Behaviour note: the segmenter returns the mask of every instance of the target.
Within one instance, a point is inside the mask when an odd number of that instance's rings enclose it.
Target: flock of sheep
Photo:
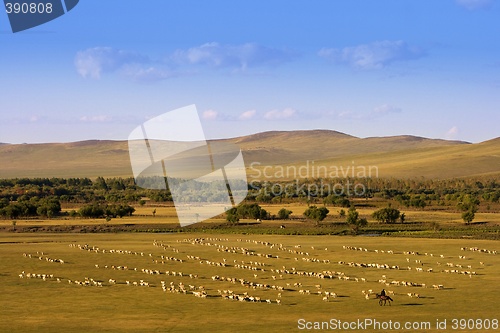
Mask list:
[[[149,252],[118,249],[107,249],[86,244],[70,244],[69,248],[100,255],[108,264],[97,263],[89,265],[89,271],[94,277],[77,278],[70,276],[71,261],[53,258],[40,251],[35,254],[23,253],[24,258],[53,263],[65,264],[63,268],[69,267],[67,276],[43,273],[27,273],[23,271],[18,275],[22,279],[40,279],[45,281],[89,287],[110,287],[117,288],[122,286],[159,288],[165,293],[171,293],[191,295],[201,299],[213,298],[250,303],[287,304],[288,297],[303,297],[311,295],[327,303],[341,296],[337,283],[351,283],[350,290],[356,289],[355,283],[359,283],[359,289],[366,300],[375,299],[374,290],[376,283],[382,288],[395,288],[386,292],[390,295],[403,295],[413,298],[421,298],[425,288],[446,289],[442,283],[429,284],[398,279],[388,279],[385,272],[377,279],[373,278],[373,270],[414,271],[413,277],[431,273],[436,281],[447,279],[437,273],[460,273],[471,278],[476,274],[472,262],[464,256],[457,256],[461,263],[450,262],[450,256],[412,251],[394,251],[351,246],[337,246],[337,251],[311,246],[306,250],[304,245],[287,245],[250,239],[236,239],[209,237],[197,238],[176,239],[177,245],[154,240]],[[390,264],[376,261],[366,262],[334,260],[341,248],[345,251],[359,251],[364,253],[366,258],[375,258],[393,261],[395,257],[401,264]],[[126,271],[128,278],[123,278],[124,274],[117,274],[108,279],[95,277],[107,269],[105,276],[113,275],[113,271]],[[496,251],[474,248],[462,248],[460,250],[496,254]],[[420,293],[403,291],[401,287],[417,287],[422,289]],[[126,256],[136,256],[133,266]],[[349,259],[349,253],[345,252],[340,257]],[[349,272],[340,271],[345,266]],[[484,262],[478,262],[479,266],[485,266]],[[369,289],[360,285],[373,287]]]

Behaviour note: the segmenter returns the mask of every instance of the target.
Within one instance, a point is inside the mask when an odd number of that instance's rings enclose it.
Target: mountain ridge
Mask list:
[[[319,165],[349,165],[353,162],[379,166],[382,177],[433,177],[442,178],[500,174],[500,137],[477,143],[453,140],[433,139],[409,135],[361,138],[331,130],[305,130],[301,131],[271,131],[227,139],[207,140],[211,142],[226,142],[238,145],[242,151],[247,167],[256,162],[260,167],[282,165],[301,165],[307,161],[315,161]],[[86,140],[66,143],[8,144],[0,144],[0,178],[33,177],[95,177],[99,176],[112,177],[132,177],[127,141],[103,140]]]

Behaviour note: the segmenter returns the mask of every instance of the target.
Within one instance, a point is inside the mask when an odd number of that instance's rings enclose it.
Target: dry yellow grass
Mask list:
[[[332,131],[295,131],[293,132],[265,132],[246,137],[223,140],[237,144],[242,148],[250,178],[259,174],[265,166],[274,165],[302,167],[308,162],[314,161],[316,166],[337,167],[362,166],[377,166],[380,177],[411,177],[442,178],[461,177],[477,175],[498,175],[500,171],[500,138],[477,144],[440,140],[436,140],[407,136],[362,139]],[[2,145],[0,149],[0,178],[27,177],[132,177],[127,142],[123,141],[88,141],[84,142],[52,144]]]

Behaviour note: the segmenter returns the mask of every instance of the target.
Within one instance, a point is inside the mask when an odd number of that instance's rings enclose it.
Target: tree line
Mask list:
[[[298,180],[292,183],[273,181],[253,182],[248,185],[248,194],[247,199],[258,202],[278,202],[284,199],[300,201],[306,201],[312,198],[320,199],[326,204],[331,204],[349,207],[349,203],[345,199],[357,194],[338,193],[336,185],[344,188],[349,184],[361,184],[365,190],[361,196],[369,198],[374,197],[396,200],[404,206],[422,208],[430,201],[459,201],[462,195],[473,195],[483,201],[495,203],[500,202],[500,182],[493,177],[486,178],[452,179],[447,180],[363,178],[317,179]],[[166,183],[164,178],[155,177],[143,178],[137,184],[134,178],[109,178],[97,177],[96,179],[84,178],[32,178],[0,179],[0,199],[5,198],[14,201],[21,197],[55,197],[62,202],[77,203],[91,203],[96,201],[117,202],[138,202],[143,197],[147,197],[154,202],[172,201],[172,197],[167,184],[177,183],[181,180],[171,179]],[[219,186],[192,182],[189,188],[184,189],[197,194],[201,191],[211,191],[207,186]],[[276,192],[277,185],[286,190]],[[158,189],[147,189],[143,187],[153,188],[158,185]]]
[[[331,205],[346,208],[352,207],[352,199],[360,196],[335,193],[335,184],[345,185],[355,182],[364,185],[363,198],[375,198],[396,202],[407,208],[424,209],[431,204],[444,205],[461,211],[464,222],[469,223],[473,220],[480,203],[498,203],[500,199],[500,182],[493,178],[480,178],[437,180],[415,179],[387,179],[373,178],[353,179],[349,178],[335,179],[312,179],[298,180],[294,183],[276,182],[253,182],[248,185],[247,201],[258,203],[304,202],[311,206],[320,204],[324,206]],[[180,184],[180,180],[171,179],[167,182],[162,178],[157,179],[153,177],[142,179],[137,183],[134,178],[111,178],[97,177],[96,179],[84,178],[32,178],[0,179],[0,217],[12,218],[36,216],[49,217],[61,215],[61,204],[71,203],[81,205],[79,210],[67,213],[73,216],[90,217],[118,217],[132,214],[131,205],[144,204],[146,198],[153,203],[173,201],[167,184]],[[193,183],[185,189],[187,198],[204,193],[209,197],[215,184]],[[262,219],[267,218],[261,210],[246,212],[228,212],[235,219],[239,216],[250,216]],[[314,219],[321,216],[325,213],[312,209],[306,214]],[[286,218],[291,214],[284,211],[278,212],[277,218]],[[277,192],[272,190],[280,186],[288,191]],[[146,189],[141,186],[152,188],[161,183],[158,189]],[[383,218],[388,224],[394,219]],[[324,190],[318,191],[323,186]]]

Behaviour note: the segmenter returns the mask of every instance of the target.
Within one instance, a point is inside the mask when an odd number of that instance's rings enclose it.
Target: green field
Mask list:
[[[298,319],[312,322],[336,319],[343,321],[373,319],[381,322],[417,322],[422,328],[425,322],[430,322],[431,330],[398,330],[394,331],[435,332],[436,320],[447,320],[447,331],[452,331],[452,319],[498,319],[500,258],[497,254],[461,250],[462,247],[475,247],[492,251],[499,251],[498,241],[411,239],[372,237],[229,235],[185,233],[177,234],[16,234],[4,233],[0,235],[0,255],[2,267],[0,278],[1,291],[0,332],[277,332],[298,331]],[[391,306],[380,306],[372,293],[367,301],[363,293],[378,292],[383,288],[390,292],[394,301]],[[249,297],[260,297],[260,302],[225,299],[221,295],[244,295],[245,291]],[[28,274],[47,274],[46,280],[36,277],[28,278]],[[172,282],[176,291],[162,291],[162,280],[169,290]],[[205,291],[207,297],[196,297],[193,292]],[[149,287],[132,285],[141,281],[149,283]],[[380,267],[360,267],[355,264],[374,264]],[[325,291],[336,295],[323,300]],[[309,272],[312,276],[299,275],[292,272]],[[399,266],[393,269],[381,268],[380,265]],[[144,273],[142,269],[156,271],[161,274]],[[343,246],[363,248],[362,250],[344,249]],[[410,282],[416,286],[402,286],[403,281]],[[249,283],[269,285],[253,288]],[[367,327],[366,331],[388,331]],[[64,264],[49,261],[62,258]],[[88,280],[89,286],[76,284]],[[235,283],[229,282],[227,278],[235,279]],[[179,284],[184,284],[185,294]],[[225,261],[226,267],[219,266]]]

